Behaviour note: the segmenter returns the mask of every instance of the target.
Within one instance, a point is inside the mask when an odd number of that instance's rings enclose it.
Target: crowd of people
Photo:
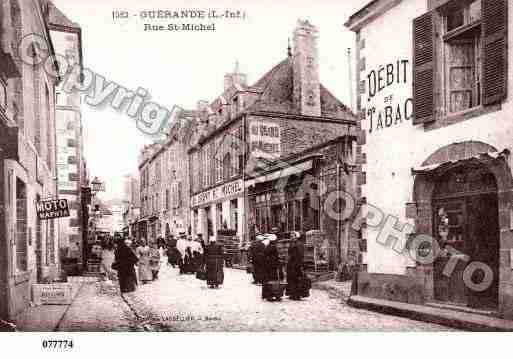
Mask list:
[[[281,300],[284,294],[288,295],[291,300],[298,300],[308,296],[311,285],[310,281],[306,275],[303,268],[304,256],[304,239],[299,232],[292,232],[290,238],[287,259],[284,263],[280,258],[277,246],[278,237],[274,229],[274,233],[266,234],[257,234],[255,239],[249,248],[249,261],[254,284],[262,286],[261,299],[272,301]]]
[[[215,237],[211,237],[207,245],[200,235],[194,239],[181,232],[177,238],[171,237],[167,240],[161,239],[150,243],[143,238],[134,244],[131,238],[118,238],[115,244],[106,242],[102,251],[102,271],[108,281],[117,278],[122,293],[134,292],[138,285],[143,285],[158,280],[161,264],[167,256],[167,266],[179,268],[179,275],[195,274],[196,279],[205,280],[209,288],[217,288],[224,283],[224,271],[225,253],[221,243],[217,243]],[[299,300],[309,295],[310,282],[303,269],[304,255],[304,237],[298,232],[291,233],[286,262],[281,261],[277,246],[278,236],[276,232],[267,234],[257,234],[250,246],[248,252],[248,263],[253,279],[253,284],[262,286],[261,296],[263,300],[280,301],[285,293],[292,300]]]
[[[171,237],[168,241],[160,240],[150,243],[143,238],[134,244],[131,238],[119,238],[115,244],[105,243],[101,255],[102,260],[101,264],[102,272],[107,280],[111,280],[117,277],[122,293],[135,291],[138,285],[148,284],[158,279],[162,260],[167,256],[167,265],[174,268],[178,266],[180,275],[187,274],[195,274],[198,279],[206,280],[210,288],[217,288],[224,283],[224,251],[222,246],[216,242],[213,236],[208,245],[199,237],[194,240],[182,233],[177,238]]]

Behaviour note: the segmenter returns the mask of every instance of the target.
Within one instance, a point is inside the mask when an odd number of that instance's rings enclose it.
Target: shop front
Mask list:
[[[287,172],[291,174],[285,186],[281,185],[283,176],[282,171],[278,170],[262,177],[247,181],[250,219],[250,225],[254,227],[251,231],[263,233],[269,233],[273,228],[277,228],[280,232],[298,231],[303,232],[320,228],[319,206],[321,202],[317,192],[303,191],[302,185],[305,179],[305,174],[310,174],[312,169],[312,160],[290,167]]]
[[[234,230],[240,243],[244,237],[244,183],[242,179],[235,180],[196,194],[191,197],[191,224],[192,229],[191,233],[193,237],[200,235],[204,240],[213,236],[217,238],[217,234],[219,230]]]
[[[332,200],[333,194],[353,191],[353,175],[342,171],[343,164],[350,159],[347,155],[351,142],[346,139],[338,139],[302,154],[280,165],[271,166],[266,173],[246,181],[248,201],[248,229],[249,233],[268,233],[277,228],[280,237],[286,241],[291,231],[297,231],[306,236],[305,259],[311,269],[317,271],[336,270],[340,263],[348,263],[355,264],[358,260],[358,239],[355,233],[350,233],[341,213],[342,209]]]

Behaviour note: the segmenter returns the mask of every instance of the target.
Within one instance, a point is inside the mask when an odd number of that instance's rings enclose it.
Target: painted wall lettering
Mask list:
[[[410,61],[407,59],[400,59],[385,65],[381,65],[376,69],[371,69],[367,75],[367,99],[368,105],[366,111],[366,117],[369,122],[369,133],[378,130],[401,124],[405,120],[410,120],[413,114],[413,100],[408,96],[401,96],[401,93],[405,93],[405,89],[409,91]],[[395,90],[395,92],[382,94],[383,90]],[[383,100],[383,105],[380,104]]]

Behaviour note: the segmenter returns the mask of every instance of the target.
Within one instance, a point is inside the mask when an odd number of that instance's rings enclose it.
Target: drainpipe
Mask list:
[[[11,239],[9,235],[9,231],[7,217],[6,185],[6,171],[5,164],[6,156],[4,151],[0,146],[0,325],[2,319],[6,320],[10,320],[10,306],[11,302],[9,285],[12,272],[11,257]]]
[[[339,202],[338,206],[338,210],[337,231],[337,263],[337,268],[338,270],[338,266],[341,264],[342,258],[342,251],[341,230],[341,222],[340,205],[341,205]],[[340,193],[341,187],[340,174],[340,164],[338,160],[337,163],[336,167],[337,185],[337,193]]]

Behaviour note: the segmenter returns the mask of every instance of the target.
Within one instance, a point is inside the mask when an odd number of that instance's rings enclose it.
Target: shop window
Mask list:
[[[283,231],[284,227],[284,226],[282,222],[282,205],[280,204],[276,204],[271,206],[271,213],[272,227],[276,227]]]
[[[27,221],[28,221],[26,184],[18,178],[16,180],[16,263],[18,271],[27,271],[27,250],[28,232]]]
[[[413,99],[414,115],[413,124],[429,123],[456,114],[466,113],[473,109],[499,103],[506,97],[507,85],[507,12],[508,5],[506,0],[453,0],[413,20],[414,47],[413,52]]]
[[[235,199],[230,201],[230,215],[231,221],[230,221],[232,230],[233,229],[236,230],[238,229],[238,206],[237,199]]]
[[[216,212],[217,216],[216,221],[217,226],[216,227],[217,230],[222,229],[226,229],[226,222],[223,218],[222,208],[222,204],[221,203],[217,203],[216,206]]]
[[[294,210],[295,222],[294,226],[296,230],[301,230],[303,229],[301,223],[301,203],[303,203],[299,200],[295,200],[294,203]]]

